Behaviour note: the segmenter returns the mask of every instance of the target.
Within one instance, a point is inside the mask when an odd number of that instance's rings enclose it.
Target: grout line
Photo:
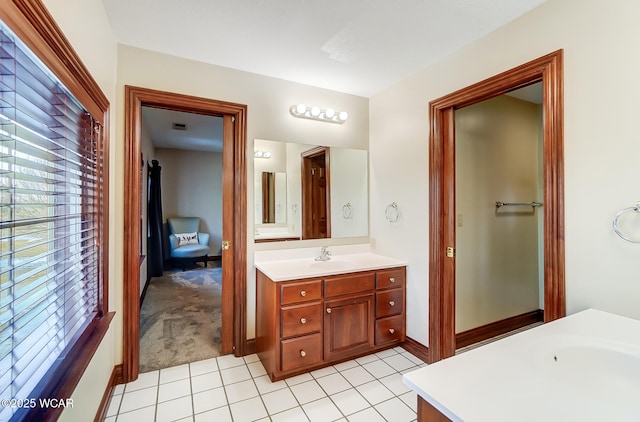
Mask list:
[[[399,400],[412,411],[416,412],[413,408],[403,401],[400,396],[386,386],[379,378],[365,368],[364,365],[379,361],[384,363],[392,368],[394,373],[387,375],[383,378],[397,374],[401,375],[407,371],[416,369],[421,367],[409,359],[414,366],[400,371],[384,361],[386,358],[398,355],[402,356],[403,354],[393,349],[388,349],[394,351],[395,353],[385,357],[381,357],[376,354],[366,356],[375,356],[375,359],[362,364],[353,358],[355,365],[349,368],[343,369],[346,371],[358,367],[362,368],[368,374],[374,378],[374,381],[378,381],[387,391],[391,393],[391,397],[378,403],[373,404],[360,393],[356,386],[343,375],[343,371],[339,370],[333,364],[332,366],[336,371],[319,377],[312,376],[310,381],[314,381],[324,394],[324,396],[304,404],[306,405],[328,398],[330,403],[337,409],[342,419],[350,417],[344,413],[341,408],[337,405],[332,396],[336,395],[348,390],[353,390],[364,399],[368,406],[353,413],[350,415],[365,411],[370,408],[384,419],[383,415],[374,407],[396,398]],[[266,418],[272,421],[272,416],[276,415],[299,408],[308,419],[311,419],[294,393],[291,386],[285,382],[284,387],[280,389],[273,390],[263,394],[257,386],[256,379],[266,376],[263,374],[259,374],[255,376],[250,371],[248,364],[245,359],[243,364],[250,375],[250,379],[256,389],[259,398],[267,414]],[[270,414],[263,395],[282,390],[287,389],[298,405],[287,409],[285,409],[272,415]],[[350,387],[346,390],[340,391],[330,395],[318,381],[323,378],[336,374],[341,376],[345,380]],[[218,363],[217,358],[213,358],[218,369],[218,373],[220,377],[226,404],[217,408],[226,408],[234,421],[234,417],[231,411],[231,406],[227,392],[227,386],[246,381],[247,380],[233,382],[229,383],[225,383]],[[188,371],[189,387],[191,399],[191,420],[195,421],[196,416],[195,411],[194,395],[192,383],[192,375],[190,363],[188,363]],[[156,397],[154,406],[155,414],[154,420],[158,418],[158,414],[160,379],[160,370],[157,374],[156,393]],[[124,390],[117,411],[115,415],[116,419],[120,414],[121,407],[124,396]],[[215,371],[199,375],[212,375]],[[250,397],[239,402],[250,400],[256,397]],[[216,409],[211,409],[206,411],[207,412]],[[295,385],[303,384],[303,382]]]
[[[196,416],[195,412],[194,395],[192,386],[191,369],[191,365],[189,362],[187,365],[188,373],[189,387],[191,400],[192,412],[192,421],[194,422],[195,420],[195,416]],[[217,366],[217,361],[216,364]]]

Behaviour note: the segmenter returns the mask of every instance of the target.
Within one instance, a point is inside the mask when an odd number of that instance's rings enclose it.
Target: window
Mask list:
[[[18,400],[47,397],[53,391],[50,386],[54,372],[77,358],[79,342],[95,330],[95,325],[104,314],[104,261],[106,244],[104,223],[106,195],[103,116],[93,117],[64,85],[5,24],[0,21],[0,398]],[[16,402],[16,406],[0,407],[0,421],[25,417]]]

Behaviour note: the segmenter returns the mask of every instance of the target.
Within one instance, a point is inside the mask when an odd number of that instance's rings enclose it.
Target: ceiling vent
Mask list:
[[[183,131],[187,129],[187,125],[183,123],[173,123],[172,126],[174,130],[181,130]]]

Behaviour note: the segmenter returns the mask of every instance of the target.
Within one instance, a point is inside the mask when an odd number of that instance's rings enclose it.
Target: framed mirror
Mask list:
[[[368,235],[368,151],[364,150],[254,139],[254,217],[256,242],[334,238],[362,237]]]

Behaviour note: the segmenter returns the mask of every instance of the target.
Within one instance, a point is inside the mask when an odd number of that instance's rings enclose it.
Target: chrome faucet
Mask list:
[[[317,261],[326,261],[330,260],[331,252],[329,251],[327,246],[323,246],[321,249],[321,254],[314,259]]]

